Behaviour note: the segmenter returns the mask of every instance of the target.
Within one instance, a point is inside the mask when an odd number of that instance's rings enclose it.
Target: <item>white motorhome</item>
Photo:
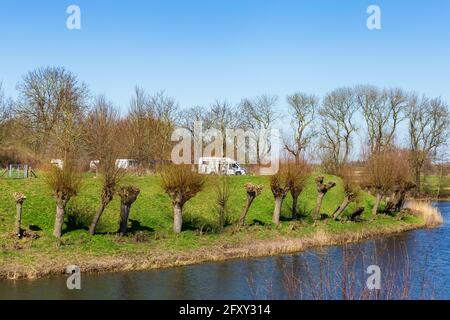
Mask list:
[[[198,164],[198,172],[201,174],[213,174],[236,175],[246,175],[246,170],[240,166],[238,162],[230,158],[210,157],[200,157]]]
[[[132,159],[117,159],[115,163],[116,167],[122,169],[134,169],[138,168],[139,164],[140,163],[136,160]]]

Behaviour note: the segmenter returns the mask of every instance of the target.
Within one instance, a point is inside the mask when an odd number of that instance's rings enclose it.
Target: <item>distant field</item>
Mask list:
[[[423,192],[424,192],[429,196],[435,197],[439,194],[440,197],[450,197],[450,175],[444,176],[441,178],[435,175],[424,176],[423,188]]]

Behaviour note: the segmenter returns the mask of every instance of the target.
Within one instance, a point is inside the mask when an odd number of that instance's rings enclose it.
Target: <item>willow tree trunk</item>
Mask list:
[[[238,225],[241,226],[243,226],[245,222],[245,219],[248,213],[250,207],[252,203],[255,198],[255,197],[248,195],[247,196],[246,202],[243,209],[243,210],[239,219]]]
[[[338,207],[334,213],[333,218],[335,220],[339,218],[339,217],[344,211],[347,207],[350,202],[348,195],[347,197],[346,195],[343,201],[339,207]]]
[[[333,181],[329,181],[327,184],[323,184],[324,177],[320,176],[317,176],[315,180],[318,193],[316,203],[316,207],[313,216],[314,220],[317,220],[321,218],[321,214],[320,212],[323,199],[326,193],[337,184]]]
[[[53,234],[55,237],[60,238],[62,234],[62,228],[64,221],[65,207],[67,202],[63,200],[58,199],[56,202],[56,213],[54,229]]]
[[[181,233],[182,227],[182,208],[181,204],[177,203],[176,202],[173,206],[174,219],[173,228],[173,232],[177,234]]]
[[[104,211],[106,207],[106,204],[102,201],[100,206],[97,210],[95,216],[94,216],[90,226],[89,227],[89,233],[92,235],[96,234],[95,233],[96,228],[100,218]]]
[[[112,197],[105,197],[107,198],[102,198],[100,205],[96,212],[95,216],[94,216],[90,226],[89,227],[89,233],[92,235],[94,235],[96,230],[96,228],[101,216],[109,203],[112,201]]]
[[[320,212],[323,199],[325,195],[325,193],[319,192],[319,193],[316,200],[316,207],[314,211],[314,220],[318,220],[321,216]]]
[[[125,187],[121,187],[117,192],[121,199],[121,208],[120,217],[119,232],[122,236],[126,235],[127,231],[128,219],[130,211],[131,205],[136,201],[138,196],[140,192],[139,188],[131,186],[127,186]]]
[[[119,231],[120,235],[126,235],[127,231],[128,221],[129,214],[130,212],[131,204],[126,203],[122,203],[121,206],[120,216],[120,220]]]
[[[277,225],[280,223],[280,216],[283,199],[283,197],[281,196],[277,196],[275,199],[275,205],[274,209],[272,222]]]
[[[377,215],[379,204],[380,206],[381,199],[381,195],[382,194],[378,193],[376,195],[375,203],[372,209],[372,215]]]
[[[15,230],[15,234],[20,238],[22,235],[21,227],[22,213],[22,202],[16,202],[16,211]]]
[[[299,218],[298,215],[297,206],[298,200],[298,196],[292,195],[292,218],[293,220],[297,220]]]
[[[414,171],[414,181],[416,189],[416,196],[419,196],[421,192],[421,168],[416,168]]]

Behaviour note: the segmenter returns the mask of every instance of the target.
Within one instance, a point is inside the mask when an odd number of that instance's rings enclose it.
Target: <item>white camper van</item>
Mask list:
[[[241,168],[238,162],[230,158],[210,157],[200,157],[198,165],[198,172],[201,174],[214,174],[237,175],[245,175],[247,171],[243,168]]]

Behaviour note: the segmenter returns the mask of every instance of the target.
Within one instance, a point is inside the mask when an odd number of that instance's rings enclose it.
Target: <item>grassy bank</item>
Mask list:
[[[310,179],[300,198],[299,208],[303,213],[302,221],[290,221],[290,195],[286,198],[282,211],[282,223],[277,228],[271,224],[273,201],[267,177],[229,177],[231,193],[229,204],[229,215],[231,223],[237,220],[246,197],[243,185],[247,182],[264,184],[264,191],[254,202],[249,212],[246,226],[239,230],[230,225],[220,234],[216,233],[217,226],[215,210],[214,179],[210,178],[204,191],[185,205],[183,232],[179,235],[171,234],[172,214],[170,200],[160,187],[156,177],[150,176],[139,177],[133,176],[127,177],[123,184],[132,184],[141,188],[141,194],[131,210],[128,237],[120,237],[115,234],[118,228],[119,202],[117,198],[109,205],[100,222],[97,236],[89,236],[87,226],[99,202],[100,182],[88,174],[84,180],[82,189],[77,197],[70,202],[62,239],[55,239],[52,235],[54,219],[54,201],[40,174],[38,179],[18,180],[0,179],[0,278],[37,277],[63,273],[67,265],[78,264],[84,272],[131,270],[173,266],[243,257],[261,256],[300,251],[315,246],[346,243],[423,227],[425,221],[414,216],[406,216],[401,219],[382,215],[373,217],[369,214],[374,198],[364,192],[358,201],[366,208],[362,222],[358,223],[326,220],[314,225],[310,215],[315,204],[316,196],[314,177]],[[15,206],[11,194],[16,191],[24,192],[27,198],[24,204],[23,227],[38,235],[37,239],[28,238],[19,240],[13,237]],[[338,183],[324,198],[322,212],[331,215],[344,197],[342,184],[339,178],[327,176],[326,181],[332,179]],[[349,213],[357,206],[353,203],[345,212]]]

